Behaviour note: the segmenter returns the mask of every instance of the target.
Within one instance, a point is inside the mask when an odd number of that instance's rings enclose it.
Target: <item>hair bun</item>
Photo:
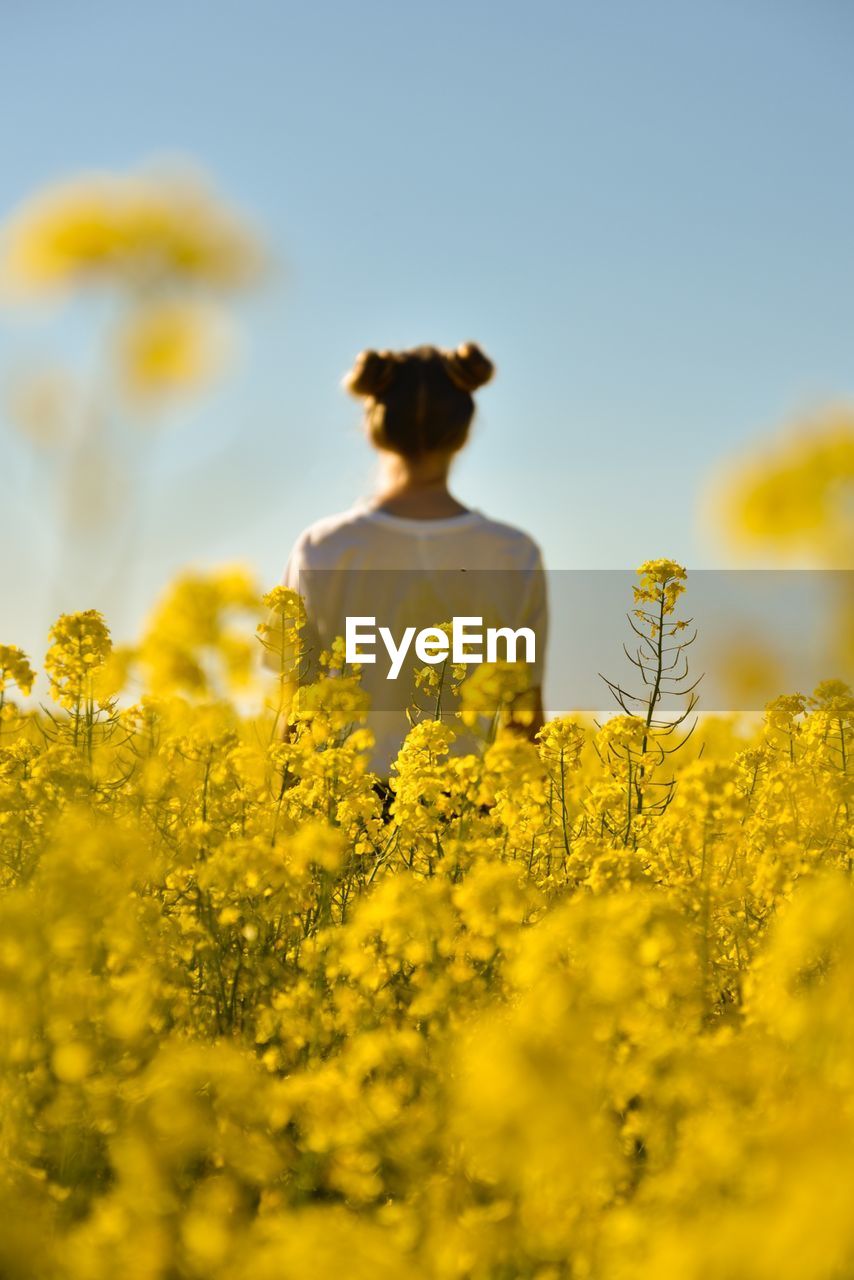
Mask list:
[[[353,367],[343,380],[343,386],[355,396],[376,397],[387,387],[391,379],[396,361],[395,354],[387,350],[376,351],[369,349],[361,352],[357,357]]]
[[[477,344],[470,342],[461,343],[454,351],[442,353],[443,362],[450,378],[459,388],[470,393],[490,380],[494,372],[494,365]]]

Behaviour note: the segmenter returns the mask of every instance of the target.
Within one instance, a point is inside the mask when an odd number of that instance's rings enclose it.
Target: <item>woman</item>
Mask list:
[[[496,620],[501,626],[529,627],[536,635],[536,654],[530,665],[535,714],[524,730],[532,735],[542,724],[541,682],[547,623],[544,574],[539,548],[526,533],[465,506],[447,488],[452,460],[466,443],[475,410],[473,392],[492,378],[495,367],[476,344],[468,342],[449,352],[429,345],[401,351],[362,351],[343,383],[347,390],[365,401],[365,430],[381,461],[376,495],[346,512],[320,520],[299,535],[288,561],[283,582],[304,596],[309,623],[309,646],[316,653],[344,631],[345,618],[373,619],[377,627],[385,623],[390,634],[401,638],[416,616],[431,627],[460,614]],[[396,680],[389,680],[382,650],[374,648],[362,658],[362,683],[372,697],[369,724],[376,737],[373,768],[385,777],[408,727],[405,708],[413,702],[412,663]]]

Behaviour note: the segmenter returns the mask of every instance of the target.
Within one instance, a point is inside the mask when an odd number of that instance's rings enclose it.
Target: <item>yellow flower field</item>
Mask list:
[[[497,669],[462,688],[468,719],[491,725],[477,755],[449,756],[452,727],[423,713],[400,750],[386,807],[368,767],[359,678],[331,654],[324,678],[292,699],[286,670],[255,709],[246,691],[260,646],[283,655],[300,627],[299,601],[279,587],[261,601],[237,572],[183,578],[161,604],[135,651],[113,649],[104,620],[93,610],[60,618],[44,663],[53,702],[36,712],[25,701],[34,673],[20,649],[0,645],[0,1135],[0,1272],[5,1278],[325,1280],[510,1280],[514,1278],[837,1280],[854,1272],[854,983],[851,786],[854,697],[839,680],[776,699],[749,737],[732,720],[708,718],[669,756],[653,718],[628,714],[597,726],[581,717],[552,720],[533,744],[501,724],[514,673]],[[668,560],[645,564],[635,604],[672,618],[685,572]],[[424,675],[418,696],[429,707],[434,675]]]

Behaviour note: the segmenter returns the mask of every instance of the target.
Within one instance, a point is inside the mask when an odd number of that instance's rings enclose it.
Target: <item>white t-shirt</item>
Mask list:
[[[547,628],[545,575],[540,550],[529,534],[472,510],[449,518],[415,519],[400,517],[359,504],[349,511],[319,520],[299,535],[287,563],[282,583],[303,595],[309,620],[309,633],[319,648],[328,648],[336,634],[343,634],[343,618],[372,616],[399,638],[407,621],[411,621],[414,595],[419,595],[418,609],[430,608],[423,625],[434,626],[458,616],[480,616],[498,626],[530,627],[536,634],[536,654],[531,666],[531,684],[541,685]],[[388,660],[381,644],[376,648],[376,664],[363,664],[360,678],[373,703],[368,722],[377,739],[371,767],[385,776],[408,728],[405,708],[413,702],[413,688],[404,671],[396,681],[387,680]],[[424,666],[411,655],[413,667]],[[425,592],[431,597],[429,607],[424,602]]]

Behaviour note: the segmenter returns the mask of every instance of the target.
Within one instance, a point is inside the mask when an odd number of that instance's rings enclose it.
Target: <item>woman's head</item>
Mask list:
[[[351,393],[366,400],[366,421],[370,438],[376,447],[393,452],[407,459],[417,459],[432,453],[453,453],[465,444],[475,409],[473,392],[491,378],[495,367],[476,344],[467,342],[450,352],[428,345],[398,352],[369,350],[361,352],[343,384]]]

